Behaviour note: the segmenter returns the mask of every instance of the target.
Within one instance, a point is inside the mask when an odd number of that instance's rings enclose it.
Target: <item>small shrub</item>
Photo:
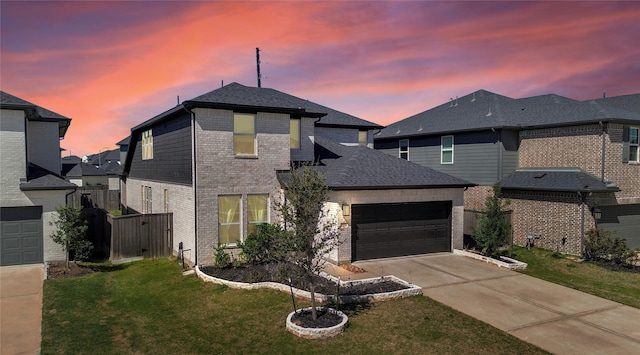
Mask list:
[[[231,263],[231,256],[230,254],[226,252],[224,244],[217,244],[219,245],[215,248],[214,257],[214,267],[219,268],[223,268],[227,267],[232,264]]]
[[[478,217],[478,228],[472,228],[472,236],[480,250],[485,256],[497,257],[500,248],[506,245],[508,241],[510,233],[510,226],[505,222],[505,217],[510,201],[500,199],[501,188],[499,184],[493,185],[493,194],[487,197],[485,201],[485,208]]]
[[[291,250],[290,243],[291,238],[288,238],[289,233],[285,232],[279,225],[269,224],[262,224],[257,226],[257,232],[250,234],[244,242],[237,242],[242,251],[241,254],[248,263],[255,264],[259,264],[273,262],[280,262],[286,260],[287,253]]]
[[[613,237],[611,232],[598,228],[596,229],[591,229],[585,233],[585,259],[591,261],[610,262],[616,264],[627,264],[631,265],[637,257],[638,250],[630,250],[626,243],[626,240],[617,237]]]

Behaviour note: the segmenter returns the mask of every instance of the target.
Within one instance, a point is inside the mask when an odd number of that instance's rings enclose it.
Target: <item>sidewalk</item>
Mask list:
[[[36,264],[34,265],[12,266],[0,267],[0,354],[39,354],[41,342],[42,304],[44,271],[44,264]]]
[[[358,262],[353,265],[367,271],[362,273],[354,273],[335,266],[328,267],[326,271],[345,280],[393,275],[422,287],[424,295],[553,353],[560,354],[640,354],[640,310],[529,276],[465,257],[447,253],[433,255]]]

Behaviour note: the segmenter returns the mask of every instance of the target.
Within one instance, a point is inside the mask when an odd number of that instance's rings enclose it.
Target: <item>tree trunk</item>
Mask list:
[[[69,251],[69,247],[68,243],[65,244],[66,258],[66,266],[68,270],[69,268],[69,262],[70,256],[69,258],[70,254]]]
[[[314,285],[312,281],[310,279],[309,284],[311,301],[312,317],[315,320],[317,320],[317,313],[315,300]]]

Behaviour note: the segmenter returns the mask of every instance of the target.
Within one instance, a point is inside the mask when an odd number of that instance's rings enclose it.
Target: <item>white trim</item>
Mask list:
[[[401,139],[400,141],[399,139],[398,153],[398,157],[402,159],[404,159],[402,156],[403,153],[406,153],[406,157],[407,156],[405,160],[409,161],[410,160],[409,145],[409,139]],[[403,151],[402,148],[402,142],[405,141],[406,141],[406,151]]]
[[[441,139],[441,164],[453,164],[454,162],[454,136],[452,135],[448,135],[446,136],[442,136]],[[451,148],[445,148],[444,146],[444,142],[445,138],[449,138],[450,137],[451,139]],[[451,161],[449,162],[450,161],[445,162],[443,158],[445,152],[451,152]]]

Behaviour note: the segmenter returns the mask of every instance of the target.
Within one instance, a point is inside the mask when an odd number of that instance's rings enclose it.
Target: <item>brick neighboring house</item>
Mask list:
[[[511,198],[513,235],[516,244],[525,245],[529,235],[541,236],[535,243],[542,247],[580,255],[583,232],[595,226],[617,231],[617,236],[625,238],[631,247],[640,247],[640,168],[637,151],[637,132],[640,125],[640,94],[581,102],[553,94],[516,99],[480,90],[392,124],[375,136],[375,148],[477,184],[465,192],[464,205],[466,210],[480,210],[494,183],[501,182],[504,197]],[[602,211],[602,219],[595,221],[593,210]]]
[[[76,186],[64,180],[61,176],[60,140],[64,138],[71,120],[61,115],[4,92],[0,92],[0,193],[0,266],[42,263],[48,261],[65,260],[65,253],[61,246],[53,242],[50,236],[56,229],[49,224],[57,217],[56,208],[66,205],[66,195],[74,190]]]
[[[466,181],[388,156],[367,147],[372,145],[372,135],[380,126],[358,118],[273,89],[249,87],[234,83],[187,101],[137,126],[132,128],[124,167],[121,203],[131,211],[144,213],[173,212],[173,250],[177,253],[178,243],[183,242],[186,260],[193,264],[212,264],[214,249],[220,242],[232,250],[237,240],[242,240],[261,223],[278,223],[273,201],[281,197],[281,181],[294,163],[321,161],[319,168],[327,172],[327,182],[331,189],[331,200],[326,206],[333,222],[340,230],[344,243],[327,257],[333,262],[342,263],[362,259],[444,251],[461,247],[463,188],[473,185]],[[399,237],[390,236],[389,228],[410,230]]]

